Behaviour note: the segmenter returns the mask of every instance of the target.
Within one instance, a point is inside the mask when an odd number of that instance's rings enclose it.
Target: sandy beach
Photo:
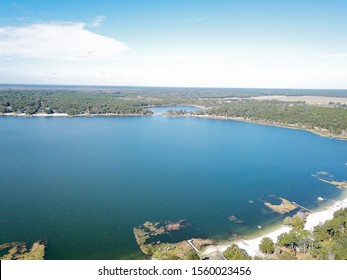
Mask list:
[[[39,113],[31,115],[30,115],[23,113],[20,114],[16,113],[2,113],[4,114],[0,114],[0,116],[7,116],[24,117],[68,117],[69,115],[65,113],[55,113],[49,114],[43,113]]]
[[[53,114],[39,113],[30,115],[23,113],[20,114],[16,113],[3,113],[5,114],[0,114],[0,116],[5,116],[24,117],[99,117],[119,117],[138,116],[146,116],[142,114],[114,114],[110,113],[104,114],[82,114],[70,115],[66,113],[51,113]]]
[[[289,232],[292,228],[288,226],[283,225],[269,233],[264,234],[258,237],[251,239],[244,239],[233,242],[231,242],[235,244],[246,251],[249,255],[253,257],[257,255],[263,255],[259,250],[259,245],[263,237],[269,237],[275,242],[277,241],[277,237],[283,233]],[[343,199],[345,200],[336,201],[333,205],[329,206],[327,210],[318,211],[311,214],[307,217],[307,221],[305,225],[305,229],[312,231],[314,227],[328,220],[333,218],[333,213],[338,210],[342,208],[347,207],[347,198]],[[211,246],[207,247],[203,253],[203,255],[208,255],[217,252],[223,253],[231,244],[226,244]]]
[[[305,225],[305,229],[312,231],[315,226],[328,220],[333,218],[333,213],[339,209],[347,207],[347,198],[343,199],[345,200],[337,201],[331,206],[326,210],[321,211],[310,214],[307,218],[306,224]]]
[[[69,115],[65,113],[54,113],[50,114],[42,113],[37,113],[39,114],[35,114],[31,116],[38,117],[68,117]]]

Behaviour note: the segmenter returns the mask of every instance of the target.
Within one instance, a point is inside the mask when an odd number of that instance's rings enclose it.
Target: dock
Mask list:
[[[293,204],[311,213],[312,213],[314,212],[309,209],[293,201],[292,202]]]
[[[187,241],[192,248],[197,252],[199,252],[199,251],[192,242],[191,238],[190,240],[187,240]]]

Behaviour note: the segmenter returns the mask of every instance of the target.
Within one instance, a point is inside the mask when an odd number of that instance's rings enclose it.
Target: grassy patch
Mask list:
[[[27,249],[27,245],[23,242],[16,242],[8,243],[0,245],[0,252],[4,251],[4,252],[0,258],[0,260],[42,260],[44,259],[46,244],[45,242],[37,241],[32,245],[32,246],[30,250]]]
[[[278,205],[272,204],[268,202],[264,202],[264,205],[268,207],[275,212],[282,214],[287,213],[297,208],[298,206],[283,198],[278,198],[281,200],[281,204]]]

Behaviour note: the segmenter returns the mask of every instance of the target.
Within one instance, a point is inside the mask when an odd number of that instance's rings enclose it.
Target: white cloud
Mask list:
[[[86,84],[131,85],[226,87],[276,87],[347,88],[345,59],[323,59],[319,56],[307,59],[300,56],[296,57],[286,56],[276,53],[263,56],[261,52],[233,49],[227,52],[217,52],[212,49],[208,52],[202,52],[197,48],[197,52],[178,52],[174,49],[164,50],[157,46],[159,40],[153,40],[152,49],[142,49],[140,41],[136,44],[137,48],[125,56],[121,56],[128,48],[124,43],[108,37],[100,35],[86,29],[87,25],[83,23],[47,23],[22,26],[14,26],[0,27],[0,83]],[[96,26],[102,22],[103,17],[97,17],[92,24]],[[346,53],[330,54],[331,57],[347,57]]]
[[[227,60],[230,58],[223,56],[201,56],[189,55],[185,56],[179,55],[173,55],[169,56],[142,56],[134,57],[134,59],[138,60],[142,60],[161,61],[180,61],[184,62],[195,61],[199,62],[210,61],[217,60],[215,61],[222,60]]]
[[[94,20],[90,25],[92,27],[97,27],[105,20],[106,16],[97,16]]]
[[[85,29],[86,24],[82,23],[53,23],[51,24],[35,24],[27,26],[20,26],[0,27],[0,57],[46,58],[63,59],[92,59],[103,58],[112,59],[122,54],[128,47],[123,43],[111,38],[99,35]]]
[[[332,54],[324,56],[322,57],[347,57],[347,53],[340,53],[336,54]]]
[[[77,62],[77,66],[73,60],[71,63],[58,63],[53,65],[52,64],[46,65],[43,63],[35,66],[31,65],[0,66],[0,83],[19,83],[23,84],[27,83],[42,84],[75,84],[96,85],[119,84],[123,82],[122,77],[124,72],[122,68],[118,67],[113,67],[109,65],[101,65],[98,63],[83,63]]]

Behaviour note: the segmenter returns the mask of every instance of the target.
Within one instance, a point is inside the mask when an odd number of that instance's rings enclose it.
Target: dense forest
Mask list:
[[[149,114],[152,112],[144,107],[150,104],[143,98],[127,98],[116,93],[98,93],[78,92],[62,90],[39,90],[5,90],[0,92],[0,113],[14,113],[31,115],[39,113],[44,113],[48,114],[57,113],[65,113],[69,115],[90,114]]]
[[[285,102],[272,100],[270,101],[259,101],[247,99],[248,100],[233,100],[228,102],[204,111],[197,112],[197,114],[205,114],[213,116],[218,116],[234,118],[243,118],[252,121],[258,121],[273,124],[279,124],[297,126],[307,129],[318,129],[325,130],[336,135],[343,135],[347,136],[347,107],[341,106],[324,107],[320,106],[308,105],[302,102]]]
[[[143,115],[153,114],[147,107],[154,106],[193,105],[203,106],[207,109],[196,111],[194,115],[217,117],[237,118],[255,122],[261,122],[273,125],[283,125],[313,130],[323,134],[347,138],[347,108],[345,104],[332,104],[328,106],[322,106],[308,105],[303,102],[287,102],[271,100],[261,101],[250,99],[246,96],[256,91],[243,89],[238,92],[243,98],[235,97],[237,90],[230,91],[222,89],[218,91],[204,90],[200,93],[195,89],[173,90],[165,89],[160,93],[158,88],[142,90],[138,89],[95,89],[91,91],[84,89],[58,89],[54,88],[26,89],[16,88],[18,89],[0,89],[0,114],[24,114],[29,116],[42,113],[48,114],[59,113],[64,113],[72,116],[77,115]],[[167,115],[191,115],[191,113],[171,111]],[[257,90],[256,95],[263,91]],[[292,93],[297,91],[288,91]]]
[[[283,222],[293,228],[287,233],[283,233],[274,241],[267,237],[263,238],[259,246],[259,250],[263,253],[263,257],[257,257],[254,259],[271,259],[294,260],[299,259],[308,260],[312,259],[321,260],[347,260],[347,208],[343,208],[335,212],[332,219],[327,221],[323,224],[316,226],[312,232],[304,229],[305,222],[303,218],[299,216],[295,216],[291,218],[287,217]],[[237,245],[233,244],[224,253],[225,259],[252,259],[244,250],[240,249]]]

